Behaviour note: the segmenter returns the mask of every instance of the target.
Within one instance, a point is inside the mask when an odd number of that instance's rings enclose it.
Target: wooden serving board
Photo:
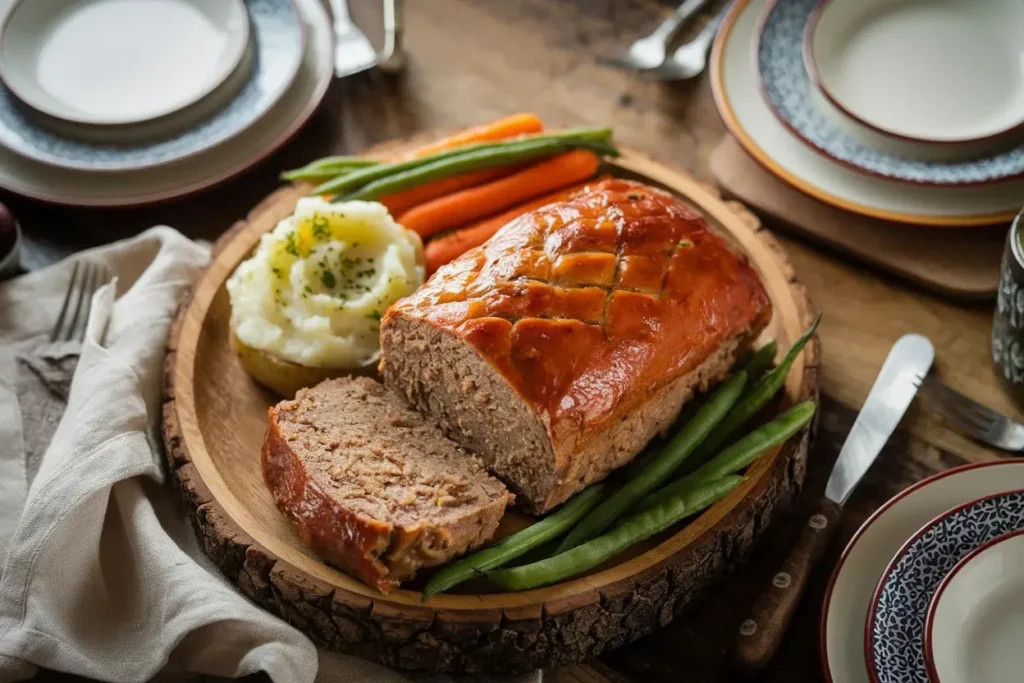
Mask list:
[[[486,587],[469,586],[466,592],[439,596],[424,604],[415,590],[399,590],[385,596],[325,564],[307,550],[263,486],[259,463],[268,407],[278,399],[249,379],[232,352],[229,337],[230,306],[224,283],[238,263],[249,256],[261,236],[290,214],[303,189],[287,186],[271,195],[218,241],[212,261],[180,309],[170,333],[165,373],[164,436],[170,468],[193,514],[194,527],[207,554],[248,597],[307,633],[315,642],[398,668],[459,673],[510,672],[574,663],[637,638],[672,620],[706,587],[739,567],[772,518],[793,501],[803,480],[811,428],[754,464],[739,487],[680,530],[663,534],[589,574],[557,585],[521,593],[486,593]],[[708,185],[629,151],[609,169],[668,188],[694,204],[749,257],[761,276],[775,309],[764,338],[775,337],[785,350],[813,320],[814,310],[780,246],[741,205],[722,201]],[[818,396],[820,345],[814,338],[796,362],[786,384],[783,406]],[[510,524],[523,523],[510,513]]]

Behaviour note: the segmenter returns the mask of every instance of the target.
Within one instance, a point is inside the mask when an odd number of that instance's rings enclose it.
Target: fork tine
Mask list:
[[[978,403],[940,382],[930,378],[925,381],[927,390],[933,395],[948,403],[954,411],[966,417],[973,417],[976,421],[983,422],[990,426],[999,420],[1000,416],[989,408]]]
[[[103,275],[104,267],[99,265],[94,265],[89,281],[85,289],[85,293],[82,313],[81,318],[73,333],[73,339],[80,341],[84,340],[90,314],[91,310],[92,300],[95,293],[103,283]]]
[[[927,393],[940,416],[956,428],[975,439],[992,446],[1004,449],[1007,445],[1005,437],[1006,419],[990,410],[974,402],[936,380],[930,378],[926,380]]]
[[[69,303],[72,297],[80,268],[81,262],[76,261],[73,266],[71,277],[69,281],[68,288],[57,319],[49,337],[49,341],[53,342],[57,341],[64,323],[68,308]]]
[[[74,313],[63,340],[68,341],[77,338],[77,331],[84,308],[91,297],[88,293],[94,279],[96,270],[93,264],[87,263],[85,267],[81,285],[78,290],[78,295],[76,300]]]
[[[988,434],[988,430],[964,419],[955,412],[947,411],[941,412],[942,418],[948,422],[954,427],[967,435],[984,442],[991,442]]]

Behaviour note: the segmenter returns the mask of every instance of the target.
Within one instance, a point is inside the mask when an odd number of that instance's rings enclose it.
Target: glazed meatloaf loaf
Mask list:
[[[330,380],[298,392],[294,400],[285,401],[269,409],[269,427],[262,453],[263,477],[280,510],[294,523],[303,541],[324,559],[386,593],[423,567],[440,564],[490,539],[513,497],[501,482],[488,475],[477,457],[470,455],[379,383],[368,378]]]
[[[440,269],[421,289],[389,308],[381,324],[382,370],[385,382],[441,425],[450,436],[483,457],[485,464],[519,494],[519,501],[535,512],[545,512],[632,459],[654,436],[668,428],[689,396],[726,375],[739,353],[760,333],[772,315],[769,300],[755,270],[692,208],[667,193],[636,182],[614,179],[593,184],[564,200],[531,212],[507,224],[488,242]]]

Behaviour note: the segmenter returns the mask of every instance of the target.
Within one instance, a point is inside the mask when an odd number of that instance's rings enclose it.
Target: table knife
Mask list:
[[[756,673],[769,662],[787,628],[806,585],[810,572],[823,553],[838,527],[844,504],[892,434],[914,397],[921,382],[927,374],[934,359],[934,348],[928,339],[920,335],[908,334],[896,340],[838,456],[826,486],[824,496],[816,502],[786,560],[755,602],[749,618],[742,622],[734,655],[737,668],[747,673]]]

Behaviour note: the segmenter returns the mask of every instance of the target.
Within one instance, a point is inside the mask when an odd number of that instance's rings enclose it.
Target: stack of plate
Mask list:
[[[717,106],[729,130],[750,155],[788,184],[826,203],[866,216],[919,225],[964,226],[1008,222],[1024,200],[1024,31],[1024,4],[1017,0],[980,0],[968,3],[951,0],[739,0],[720,30],[712,62],[712,80]]]
[[[829,683],[1006,683],[1024,678],[1024,469],[1024,461],[1012,460],[970,465],[943,472],[910,487],[881,507],[858,531],[842,555],[830,581],[823,608],[821,627],[822,664]]]
[[[56,203],[96,206],[126,206],[165,200],[208,187],[248,168],[287,141],[316,110],[332,78],[332,39],[330,19],[318,0],[21,0],[14,0],[0,28],[0,187],[22,195]]]

